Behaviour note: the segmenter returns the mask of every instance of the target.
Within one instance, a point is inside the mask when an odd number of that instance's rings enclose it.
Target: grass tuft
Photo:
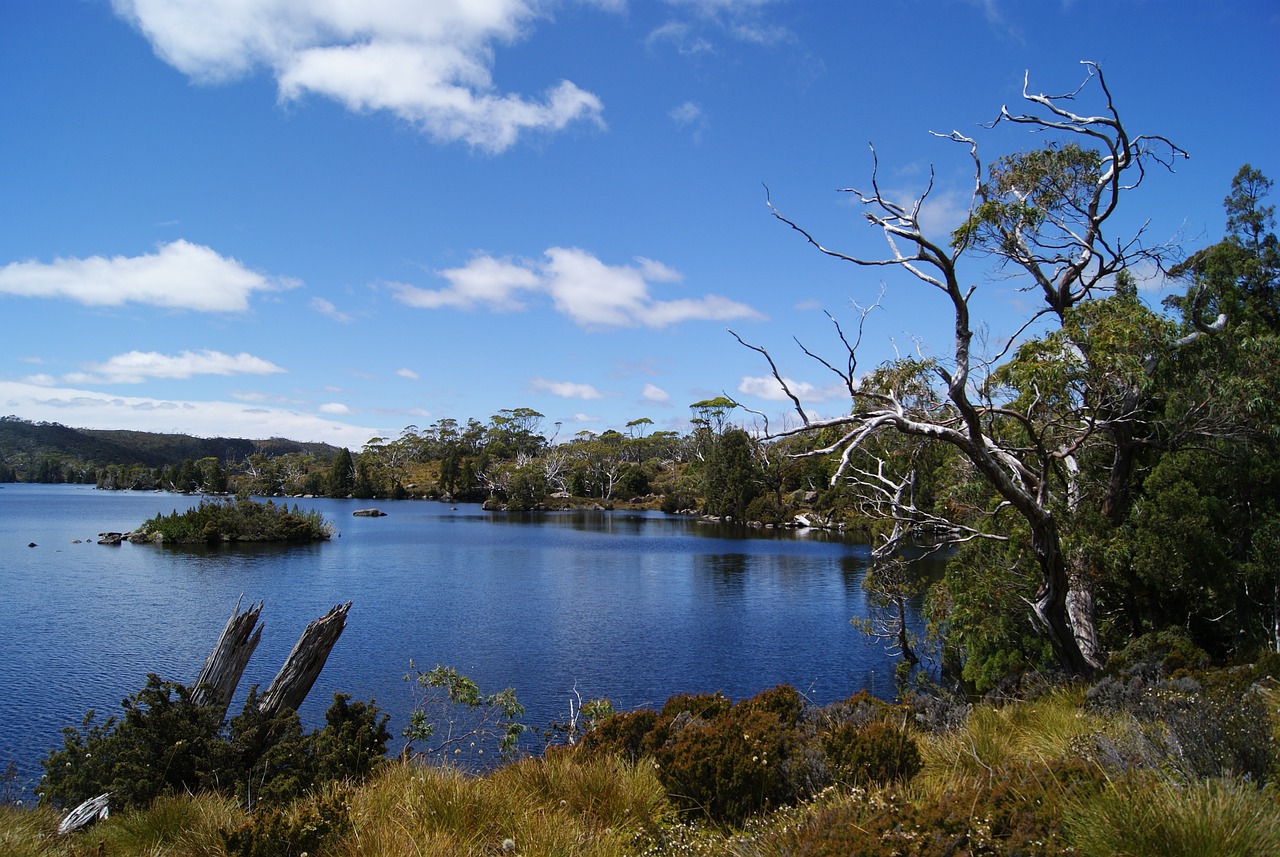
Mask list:
[[[1262,790],[1242,781],[1211,779],[1184,784],[1150,776],[1135,776],[1116,781],[1106,788],[1068,804],[1062,824],[1080,853],[1097,857],[1143,857],[1157,854],[1166,857],[1262,857],[1280,855],[1280,797],[1273,788]]]

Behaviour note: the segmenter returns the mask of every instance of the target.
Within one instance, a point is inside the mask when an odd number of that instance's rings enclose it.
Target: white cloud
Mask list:
[[[350,323],[354,318],[350,315],[341,311],[331,302],[326,299],[319,297],[315,297],[310,300],[309,305],[311,309],[334,320],[344,323]]]
[[[208,247],[178,240],[160,247],[156,253],[133,257],[59,258],[50,263],[27,261],[11,263],[0,268],[0,293],[24,297],[65,298],[90,306],[119,306],[129,302],[166,308],[213,312],[242,312],[248,309],[248,299],[253,292],[295,287],[299,282],[289,278],[270,278],[247,268],[237,260],[221,256]]]
[[[710,124],[704,112],[700,106],[690,101],[686,101],[669,111],[668,115],[679,126],[690,129],[695,143],[700,143],[703,136]]]
[[[648,43],[669,42],[683,55],[692,55],[714,53],[716,49],[712,42],[700,30],[701,25],[711,25],[714,30],[728,36],[731,40],[764,46],[796,42],[796,35],[785,27],[765,22],[762,11],[776,0],[667,0],[667,5],[679,11],[688,12],[693,17],[669,21],[652,31],[648,37]]]
[[[486,256],[477,257],[464,267],[440,272],[450,284],[446,289],[430,290],[398,283],[390,285],[396,298],[410,306],[430,309],[449,307],[464,309],[486,308],[496,312],[527,309],[522,293],[541,293],[550,297],[556,310],[582,327],[663,327],[687,320],[725,320],[762,317],[749,306],[717,295],[668,301],[656,300],[650,293],[650,284],[675,283],[682,278],[678,272],[657,261],[639,257],[633,265],[608,265],[589,253],[577,248],[549,247],[542,262],[518,262]]]
[[[539,276],[528,268],[512,261],[479,256],[462,268],[447,269],[438,273],[450,284],[448,288],[437,290],[424,289],[400,283],[389,284],[395,297],[409,306],[427,309],[446,307],[469,309],[480,307],[499,312],[523,310],[525,306],[518,296],[520,292],[537,289],[540,284]]]
[[[790,401],[777,380],[771,376],[757,377],[743,376],[736,390],[745,395],[749,395],[769,401]],[[818,402],[848,394],[844,385],[837,384],[824,387],[819,387],[809,383],[784,377],[784,381],[793,393],[804,402]]]
[[[383,433],[381,429],[354,425],[288,409],[246,405],[234,402],[174,400],[119,396],[69,387],[49,388],[18,382],[0,381],[0,412],[14,414],[28,420],[56,422],[75,427],[183,433],[204,437],[224,436],[252,438],[285,437],[301,441],[319,441],[358,449],[369,438]]]
[[[527,130],[557,131],[578,120],[603,125],[601,99],[569,81],[552,82],[537,99],[496,90],[492,77],[496,46],[513,43],[530,34],[542,4],[528,0],[485,0],[481,2],[411,2],[396,0],[112,0],[115,10],[143,33],[163,60],[201,83],[230,81],[265,65],[275,77],[280,98],[289,102],[313,93],[335,100],[354,112],[388,111],[441,141],[458,141],[493,153],[509,148]]]
[[[542,391],[561,398],[571,398],[587,400],[603,399],[602,394],[591,385],[587,384],[563,381],[553,381],[537,377],[530,382],[531,388],[536,391]]]
[[[351,409],[345,404],[335,402],[331,402],[320,405],[317,409],[320,413],[332,415],[346,415],[351,413]]]
[[[282,373],[287,370],[271,362],[244,352],[234,355],[208,350],[182,352],[176,355],[166,355],[155,352],[143,352],[135,350],[108,358],[105,362],[86,364],[86,372],[70,373],[63,379],[72,383],[141,383],[148,379],[186,379],[198,375],[218,375],[225,376],[246,374],[259,375]]]
[[[578,413],[574,415],[573,419],[575,423],[583,423],[588,424],[601,422],[601,418],[588,415],[584,413]]]
[[[642,398],[647,401],[655,403],[668,403],[670,400],[670,395],[664,390],[651,383],[645,383],[642,393]]]
[[[418,373],[411,369],[407,368],[401,368],[396,370],[395,374],[400,377],[410,380],[419,380],[420,377]]]

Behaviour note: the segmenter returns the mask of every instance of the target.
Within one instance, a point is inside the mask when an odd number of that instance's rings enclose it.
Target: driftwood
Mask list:
[[[218,706],[224,716],[248,662],[260,641],[262,630],[259,618],[263,606],[262,601],[241,613],[239,600],[234,610],[196,680],[192,696],[193,701],[201,705]]]
[[[281,669],[259,701],[260,710],[271,717],[285,709],[297,709],[306,697],[323,667],[332,648],[344,629],[346,617],[352,602],[348,601],[344,604],[335,605],[327,614],[311,622],[304,631],[293,648]]]
[[[58,835],[64,835],[79,829],[97,820],[109,818],[108,800],[110,793],[108,792],[88,800],[71,810],[58,826]]]

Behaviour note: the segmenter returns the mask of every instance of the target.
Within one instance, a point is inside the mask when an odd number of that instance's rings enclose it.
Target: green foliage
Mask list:
[[[965,545],[948,561],[942,583],[930,593],[929,609],[934,633],[944,637],[946,648],[957,654],[962,665],[961,678],[979,692],[990,690],[1006,679],[1032,669],[1049,668],[1054,662],[1052,650],[1033,622],[1026,608],[1027,600],[1034,596],[1037,575],[1029,569],[1034,561],[1018,527],[1011,524],[1012,536],[1008,542],[977,540]]]
[[[344,447],[334,457],[330,465],[325,486],[328,496],[335,497],[347,497],[353,493],[355,485],[355,466],[349,449]]]
[[[247,806],[281,805],[326,782],[364,779],[386,752],[387,720],[372,703],[349,704],[349,698],[339,693],[326,713],[325,727],[305,734],[293,710],[268,718],[259,710],[256,689],[250,693],[242,713],[223,726],[219,708],[194,704],[188,687],[150,675],[144,688],[123,702],[124,716],[93,725],[94,711],[85,716],[84,731],[65,728],[62,749],[52,751],[44,761],[46,776],[38,789],[42,802],[68,808],[104,792],[112,792],[112,807],[145,807],[161,795],[207,791],[236,796]]]
[[[916,741],[909,733],[889,722],[878,720],[861,727],[850,724],[840,726],[822,736],[822,744],[834,777],[837,781],[852,784],[875,784],[882,785],[909,780],[919,772],[922,766],[920,751]]]
[[[1118,664],[1108,666],[1109,675],[1088,689],[1087,710],[1124,716],[1111,731],[1094,736],[1091,753],[1100,764],[1119,771],[1150,770],[1185,781],[1223,777],[1242,777],[1259,784],[1273,780],[1280,774],[1279,748],[1271,715],[1271,702],[1258,683],[1275,681],[1266,670],[1275,668],[1274,658],[1253,668],[1206,668],[1207,656],[1175,633],[1164,632],[1143,637],[1117,656]]]
[[[736,520],[745,520],[747,507],[760,491],[760,473],[754,454],[754,442],[748,433],[740,429],[728,429],[710,440],[702,470],[703,511],[711,515],[732,517]]]
[[[738,824],[761,811],[796,803],[833,781],[871,780],[904,781],[918,773],[922,761],[914,737],[886,720],[887,713],[901,710],[863,694],[820,709],[811,709],[793,687],[782,685],[736,703],[717,693],[672,696],[658,712],[645,709],[608,717],[585,735],[581,747],[586,756],[617,755],[634,763],[650,758],[674,804],[717,823]]]
[[[203,500],[195,507],[180,513],[175,511],[169,515],[159,515],[147,521],[139,528],[139,532],[168,544],[191,544],[248,541],[315,541],[331,538],[332,527],[317,510],[302,510],[295,504],[291,511],[284,503],[278,506],[271,501],[260,503],[242,497],[213,500]]]
[[[286,807],[272,807],[254,814],[237,829],[224,833],[223,841],[228,857],[299,857],[317,853],[328,843],[348,833],[351,829],[349,796],[344,789],[334,789]]]
[[[110,717],[95,725],[95,712],[89,711],[83,722],[85,733],[71,727],[63,730],[63,749],[51,751],[44,761],[45,776],[38,790],[42,801],[69,808],[104,792],[111,792],[117,806],[144,807],[160,794],[211,789],[217,786],[216,756],[221,717],[217,708],[196,706],[187,687],[149,674],[144,688],[123,701],[123,720]]]
[[[417,669],[411,660],[409,673],[404,676],[414,692],[415,704],[402,735],[406,740],[402,756],[414,755],[414,742],[424,745],[417,755],[442,763],[453,763],[464,760],[487,767],[484,757],[486,746],[497,751],[498,757],[511,758],[516,754],[525,725],[519,722],[525,711],[512,688],[485,695],[475,682],[452,667],[438,665],[426,672]],[[497,764],[492,754],[488,763]]]

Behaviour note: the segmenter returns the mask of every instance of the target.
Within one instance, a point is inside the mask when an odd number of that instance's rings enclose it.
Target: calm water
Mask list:
[[[39,760],[88,709],[118,714],[120,699],[141,687],[149,671],[177,681],[192,681],[238,599],[265,602],[263,639],[240,685],[268,684],[307,622],[341,601],[353,600],[347,626],[301,713],[314,726],[337,690],[377,702],[391,714],[393,735],[403,729],[412,700],[403,679],[411,658],[423,669],[441,663],[457,667],[487,691],[513,687],[527,707],[526,723],[536,727],[566,716],[573,686],[586,698],[608,697],[621,709],[660,704],[674,692],[721,691],[736,699],[787,681],[821,704],[864,688],[889,693],[892,663],[878,644],[863,637],[848,622],[866,609],[860,584],[868,550],[822,534],[747,532],[654,513],[582,512],[519,516],[485,512],[475,505],[377,501],[387,518],[354,518],[350,512],[375,502],[320,499],[301,501],[334,521],[342,535],[321,545],[194,550],[95,544],[99,531],[128,531],[158,513],[187,508],[197,499],[165,494],[96,491],[86,487],[6,484],[0,490],[0,767],[15,759],[26,783],[39,776]]]

